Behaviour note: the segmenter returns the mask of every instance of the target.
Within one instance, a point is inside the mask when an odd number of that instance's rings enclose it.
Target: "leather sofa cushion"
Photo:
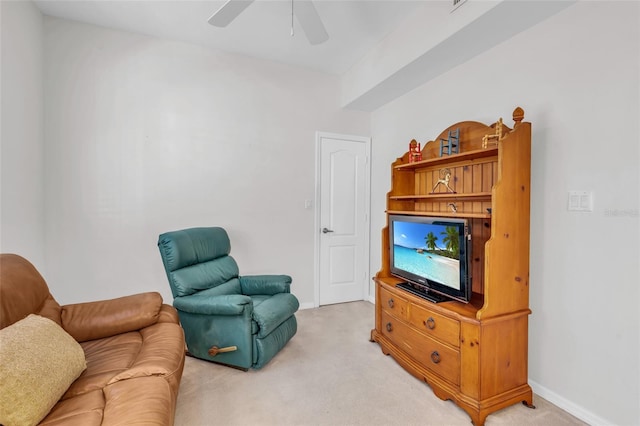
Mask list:
[[[81,343],[84,350],[87,362],[87,368],[79,378],[73,383],[65,394],[63,399],[71,398],[81,394],[101,389],[108,384],[110,380],[133,364],[137,355],[140,351],[142,344],[142,338],[139,332],[132,332],[106,338]]]
[[[80,343],[84,350],[87,363],[87,368],[83,373],[69,388],[62,399],[66,399],[99,389],[116,382],[136,377],[143,377],[155,375],[162,376],[165,380],[178,385],[184,360],[184,347],[175,345],[176,340],[183,341],[183,330],[175,324],[165,323],[158,323],[139,331],[131,332],[96,340]]]
[[[104,417],[106,425],[122,425],[139,424],[163,426],[167,426],[167,419],[174,419],[175,415],[172,400],[172,391],[167,381],[160,377],[154,376],[148,376],[114,383],[106,387],[104,391],[106,402],[104,410]]]
[[[179,384],[185,350],[184,346],[176,346],[175,341],[184,341],[182,329],[174,324],[159,323],[139,331],[142,338],[142,344],[133,364],[112,378],[109,382],[110,384],[127,379],[142,377],[161,376],[167,382],[175,384],[176,390]]]
[[[156,376],[150,376],[121,381],[109,385],[102,389],[96,390],[61,401],[54,408],[40,424],[40,426],[86,426],[109,425],[126,425],[137,424],[167,426],[167,419],[174,419],[175,415],[172,400],[172,391],[170,385],[164,378]]]
[[[58,402],[48,415],[43,419],[39,426],[97,426],[103,424],[103,414],[105,403],[105,398],[102,389],[96,389],[96,390],[64,400]]]

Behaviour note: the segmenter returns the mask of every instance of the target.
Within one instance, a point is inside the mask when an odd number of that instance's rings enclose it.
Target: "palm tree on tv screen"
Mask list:
[[[447,226],[445,231],[441,232],[442,235],[445,235],[443,241],[446,245],[446,249],[456,256],[459,256],[459,240],[458,231],[456,227],[451,226]]]
[[[436,242],[439,238],[432,233],[434,232],[429,232],[425,238],[426,245],[427,249],[431,250],[435,250],[436,246]]]

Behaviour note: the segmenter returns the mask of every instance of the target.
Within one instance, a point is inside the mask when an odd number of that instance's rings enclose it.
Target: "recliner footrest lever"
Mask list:
[[[212,346],[208,351],[209,355],[214,356],[215,356],[220,353],[230,352],[235,351],[237,350],[237,346],[231,346],[220,348],[216,346]]]

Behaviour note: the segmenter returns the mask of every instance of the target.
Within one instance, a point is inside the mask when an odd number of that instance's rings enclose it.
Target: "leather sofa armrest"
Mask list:
[[[73,304],[62,306],[61,318],[63,328],[79,342],[108,337],[123,333],[142,329],[157,322],[163,301],[161,295],[156,292],[148,292],[114,299],[85,303]]]
[[[290,285],[292,281],[291,277],[287,275],[249,275],[240,277],[240,283],[243,295],[273,295],[281,293],[290,293]]]
[[[158,319],[157,323],[162,323],[162,322],[179,324],[179,317],[176,309],[172,306],[167,304],[163,304],[160,310]]]
[[[187,296],[177,297],[174,300],[174,306],[177,310],[194,314],[211,315],[242,315],[246,310],[248,314],[251,314],[253,305],[250,296],[236,294],[228,295],[220,295],[212,296],[195,294]]]

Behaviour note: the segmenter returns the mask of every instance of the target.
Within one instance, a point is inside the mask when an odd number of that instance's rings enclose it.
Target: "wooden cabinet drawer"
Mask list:
[[[380,290],[380,299],[379,303],[383,310],[387,311],[400,318],[404,319],[408,319],[408,301],[385,289],[381,287]]]
[[[439,314],[430,310],[414,304],[411,305],[409,321],[413,325],[419,330],[427,334],[456,347],[460,347],[460,326],[459,321]]]
[[[460,358],[459,352],[417,331],[407,324],[393,317],[385,312],[383,312],[381,317],[382,321],[382,333],[396,345],[425,367],[451,383],[459,386]]]

